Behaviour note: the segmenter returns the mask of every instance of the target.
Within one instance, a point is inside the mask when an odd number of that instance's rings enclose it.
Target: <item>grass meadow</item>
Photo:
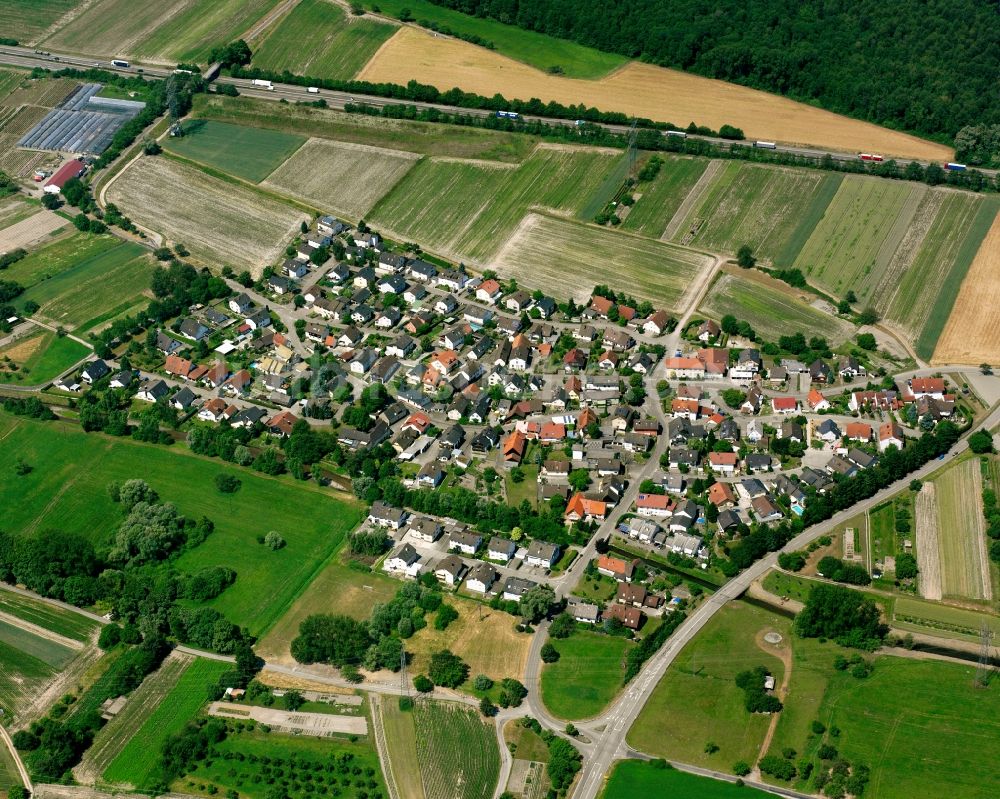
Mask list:
[[[150,785],[157,775],[162,745],[169,736],[180,731],[186,723],[196,716],[209,697],[208,691],[231,666],[227,663],[200,658],[190,661],[183,661],[180,668],[174,668],[169,660],[155,673],[146,679],[130,700],[124,711],[111,722],[95,741],[95,749],[103,739],[116,742],[119,752],[103,773],[103,779],[108,782],[142,787]]]
[[[767,340],[775,341],[782,335],[800,331],[806,336],[823,335],[835,346],[853,335],[853,325],[813,307],[787,290],[784,284],[756,273],[747,277],[737,274],[722,273],[700,307],[700,312],[717,319],[726,314],[733,314],[738,319],[748,321],[758,334]]]
[[[79,264],[117,247],[121,244],[120,240],[110,234],[98,235],[74,232],[72,235],[62,238],[28,254],[25,258],[13,264],[4,271],[4,279],[14,281],[29,289],[36,284],[49,279]]]
[[[10,384],[28,386],[39,385],[53,379],[82,359],[91,351],[87,346],[67,337],[60,337],[54,332],[43,329],[0,349],[0,358],[9,357],[18,367],[17,371],[10,370],[5,363],[0,363],[0,384]]]
[[[305,140],[302,136],[271,130],[196,119],[184,124],[185,136],[177,138],[168,138],[165,142],[166,149],[181,156],[255,183],[264,179],[302,146]]]
[[[370,701],[379,703],[381,720],[383,727],[386,748],[394,782],[402,799],[433,799],[425,794],[420,768],[420,757],[417,749],[416,712],[399,710],[398,701],[394,696],[372,696]]]
[[[364,5],[369,8],[379,7],[382,12],[397,18],[403,9],[409,9],[418,24],[428,21],[445,26],[458,33],[478,36],[493,43],[498,53],[545,71],[558,66],[566,76],[587,79],[599,78],[627,63],[627,59],[620,55],[603,52],[562,39],[504,24],[494,20],[471,16],[439,6],[425,0],[378,0]]]
[[[296,74],[344,80],[353,78],[383,43],[396,32],[397,27],[369,18],[348,16],[341,7],[326,0],[302,0],[267,36],[255,50],[253,57],[253,66],[280,72],[286,70]]]
[[[755,762],[770,722],[769,716],[748,713],[744,706],[744,693],[734,683],[739,672],[761,666],[767,667],[781,686],[784,669],[782,661],[772,650],[765,651],[757,641],[758,634],[769,629],[777,630],[784,638],[783,646],[788,647],[789,619],[743,603],[730,603],[713,618],[699,635],[684,648],[657,686],[628,734],[628,743],[639,750],[659,756],[726,772],[738,761]],[[710,754],[705,751],[710,741],[719,749]]]
[[[556,717],[564,719],[584,719],[599,715],[615,697],[623,685],[626,653],[635,645],[627,639],[595,632],[579,631],[569,638],[550,641],[561,655],[558,661],[543,665],[541,676],[541,695],[546,708]]]
[[[29,536],[53,527],[87,536],[99,546],[106,545],[120,518],[120,510],[108,497],[106,487],[109,481],[143,477],[165,501],[174,502],[183,514],[196,518],[207,515],[215,524],[215,531],[202,545],[182,555],[174,565],[183,572],[222,564],[237,570],[237,582],[209,604],[259,636],[280,618],[304,590],[362,516],[356,501],[289,478],[272,478],[192,454],[179,444],[169,448],[85,433],[69,423],[41,423],[0,414],[0,436],[6,436],[0,452],[0,472],[12,473],[18,454],[36,468],[28,475],[0,484],[0,501],[5,509],[5,528]],[[243,484],[237,494],[221,496],[214,487],[214,476],[221,471],[237,472]],[[277,551],[268,550],[256,540],[274,528],[287,540],[287,546]]]
[[[636,760],[623,760],[614,765],[600,799],[634,799],[638,797],[671,797],[675,799],[764,799],[774,794],[748,787],[700,776],[671,768],[661,769],[649,763]]]
[[[637,298],[650,300],[656,307],[671,310],[684,306],[683,299],[694,279],[709,263],[708,257],[694,250],[624,232],[540,214],[530,214],[492,265],[502,277],[517,279],[562,300],[570,290],[575,300],[580,301],[589,296],[594,285],[616,277],[613,282]]]
[[[637,189],[642,195],[632,208],[622,225],[624,229],[629,230],[654,238],[659,238],[663,233],[667,225],[705,170],[710,161],[699,158],[685,158],[669,156],[661,156],[663,160],[659,173],[652,181],[641,183]]]
[[[81,0],[6,0],[0,7],[0,31],[4,31],[4,36],[17,39],[23,44],[32,43],[64,14],[81,4]]]
[[[140,301],[149,288],[154,262],[148,250],[140,245],[132,242],[118,242],[115,246],[75,261],[72,266],[33,286],[17,299],[19,307],[30,300],[40,305],[39,315],[55,324],[72,329],[108,310],[125,302],[131,305]]]
[[[940,556],[942,571],[942,589],[945,596],[973,600],[987,600],[993,598],[985,534],[985,523],[982,507],[982,480],[979,460],[971,457],[942,472],[934,481],[936,488]]]
[[[690,211],[673,239],[714,251],[734,253],[743,245],[749,245],[759,258],[773,259],[784,247],[795,231],[798,210],[810,200],[823,178],[817,171],[782,169],[731,161],[723,164],[698,202]],[[698,230],[694,236],[689,236],[692,229]]]
[[[62,636],[83,642],[88,640],[99,625],[97,622],[78,613],[60,608],[24,595],[0,589],[0,611],[17,617],[32,624],[43,627]]]

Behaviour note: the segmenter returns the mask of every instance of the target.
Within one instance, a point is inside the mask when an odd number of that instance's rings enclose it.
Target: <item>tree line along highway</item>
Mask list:
[[[363,103],[378,107],[403,104],[422,109],[436,109],[443,112],[482,117],[493,116],[496,112],[486,109],[474,109],[424,102],[323,89],[319,92],[309,92],[306,86],[272,83],[271,88],[254,84],[251,80],[219,75],[217,68],[210,68],[206,76],[212,82],[234,85],[242,95],[256,99],[299,101],[312,102],[321,97],[333,109],[342,109],[346,103]],[[9,46],[0,48],[0,63],[16,66],[58,69],[62,67],[97,68],[129,74],[141,74],[156,78],[166,77],[174,71],[169,68],[131,64],[127,67],[113,66],[110,61],[101,61],[74,55]],[[818,159],[827,156],[842,162],[856,162],[859,156],[855,153],[842,153],[779,143],[769,150]],[[521,114],[519,119],[529,122],[543,122],[551,125],[574,126],[576,120]],[[687,133],[687,137],[725,146],[733,144],[733,140]],[[615,133],[629,133],[629,126],[594,122]],[[995,175],[997,170],[979,169],[985,175]],[[931,162],[917,161],[921,166],[926,167]],[[907,163],[912,159],[899,159]]]

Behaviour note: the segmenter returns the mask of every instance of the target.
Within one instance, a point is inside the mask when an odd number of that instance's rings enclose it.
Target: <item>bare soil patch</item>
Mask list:
[[[68,224],[67,220],[48,210],[39,210],[37,213],[0,231],[0,251],[7,252],[19,248],[26,248],[64,227]]]
[[[1000,360],[1000,244],[1000,215],[998,213],[963,282],[957,299],[932,357],[932,363],[961,363],[965,364],[996,363]]]
[[[918,587],[920,595],[926,599],[941,600],[943,595],[938,522],[938,511],[936,495],[936,486],[929,482],[923,485],[915,500],[915,531],[917,560],[920,571],[918,577]]]
[[[726,123],[742,128],[748,137],[827,147],[848,152],[877,151],[897,156],[941,160],[953,157],[950,148],[752,89],[633,61],[603,79],[594,81],[553,76],[483,48],[455,39],[437,37],[413,27],[403,27],[378,51],[357,77],[364,81],[406,83],[410,78],[445,89],[456,87],[490,96],[498,92],[509,98],[527,99],[535,97],[568,105],[579,103],[682,125],[691,121],[717,129]]]

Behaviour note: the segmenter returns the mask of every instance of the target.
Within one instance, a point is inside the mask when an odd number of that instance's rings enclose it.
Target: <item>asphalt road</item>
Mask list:
[[[322,89],[319,94],[309,93],[305,87],[287,84],[273,83],[273,90],[253,85],[252,80],[219,76],[214,82],[235,85],[241,94],[258,99],[297,101],[313,101],[322,98],[333,108],[343,108],[345,103],[354,102],[377,106],[395,105],[402,103],[422,109],[436,109],[441,111],[483,117],[492,116],[494,112],[482,109],[472,109],[433,103],[410,101]],[[131,74],[141,74],[159,78],[171,74],[172,70],[158,66],[149,66],[132,62],[127,69],[111,67],[110,59],[93,59],[70,54],[47,51],[37,53],[34,48],[18,47],[2,47],[0,51],[0,63],[31,68],[36,67],[58,69],[64,66],[88,68],[99,67]],[[829,155],[836,160],[848,162],[857,161],[857,153],[832,152],[822,149],[784,144],[777,142],[776,151],[816,158]],[[522,115],[523,120],[573,127],[575,120],[553,118],[531,115]],[[702,140],[721,145],[733,144],[732,140],[688,134],[689,138]],[[602,124],[608,130],[620,133],[628,132],[629,127],[624,125]],[[997,171],[982,169],[983,174],[995,175]],[[884,155],[888,160],[893,155],[887,151]],[[923,167],[930,162],[918,161]],[[912,159],[899,158],[905,163]]]

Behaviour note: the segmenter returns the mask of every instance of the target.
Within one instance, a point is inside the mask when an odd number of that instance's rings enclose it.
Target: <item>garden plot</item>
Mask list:
[[[666,227],[685,199],[697,184],[711,162],[705,159],[664,156],[659,173],[653,180],[639,185],[637,191],[642,195],[629,212],[621,227],[658,239],[664,232]]]
[[[982,491],[982,477],[978,459],[969,459],[947,470],[936,479],[938,545],[940,550],[943,595],[974,600],[992,600],[992,592],[985,534],[985,523],[981,501]]]
[[[647,299],[663,309],[677,310],[685,307],[694,278],[711,263],[711,259],[704,254],[675,245],[604,228],[531,213],[492,263],[497,272],[505,278],[515,278],[562,300],[570,291],[577,302],[589,296],[595,284],[607,281],[610,274],[616,277],[615,283],[640,299]]]
[[[939,517],[935,483],[929,482],[923,485],[915,500],[915,532],[917,561],[919,569],[918,586],[920,595],[926,599],[941,600],[943,593],[943,588],[940,537],[938,526]]]
[[[425,799],[489,799],[493,794],[499,775],[500,758],[496,736],[492,724],[483,721],[474,709],[454,703],[419,701],[413,710],[418,758]]]
[[[263,185],[315,205],[320,208],[332,210],[349,218],[362,218],[412,169],[420,158],[419,154],[315,138],[310,140],[268,176]],[[433,207],[433,203],[427,202],[429,208]]]
[[[116,204],[137,223],[164,234],[168,240],[181,243],[203,263],[217,267],[229,265],[238,270],[247,269],[258,276],[265,266],[275,262],[301,222],[308,221],[302,212],[245,187],[233,185],[208,175],[195,168],[161,157],[147,157],[142,159],[120,174],[107,191],[108,199]]]

